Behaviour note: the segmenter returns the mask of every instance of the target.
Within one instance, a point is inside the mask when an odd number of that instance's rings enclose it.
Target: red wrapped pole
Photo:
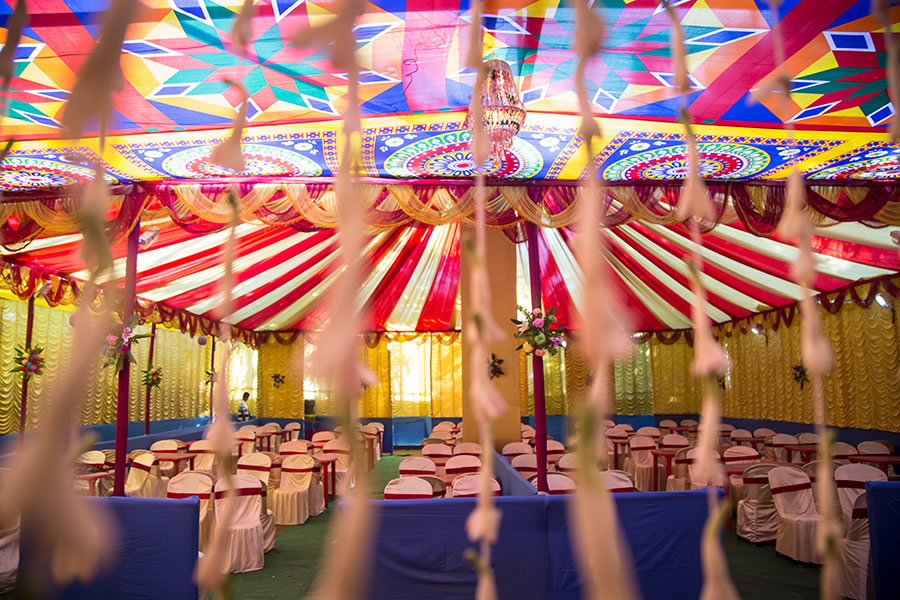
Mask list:
[[[28,378],[23,376],[21,391],[20,416],[17,445],[19,452],[24,448],[24,438],[27,415],[28,385]],[[33,294],[28,300],[26,333],[25,342],[26,348],[30,348],[32,340],[34,317],[34,306],[35,298]]]
[[[539,492],[548,492],[547,473],[547,440],[546,407],[544,380],[543,358],[532,353],[535,427],[535,450],[537,466],[537,488]],[[542,301],[541,276],[538,241],[538,228],[534,223],[526,223],[532,308],[540,308]]]
[[[151,386],[146,386],[145,409],[145,435],[150,435],[150,413],[151,391]],[[153,363],[155,345],[156,329],[156,323],[153,323],[151,327],[151,333],[148,360],[148,369],[152,367]]]
[[[215,360],[216,340],[216,336],[211,336],[211,370],[213,373],[210,383],[210,394],[209,405],[210,423],[212,423],[214,417],[213,413],[214,399],[214,387],[216,382],[215,380],[217,376],[215,369]]]
[[[126,360],[122,369],[118,374],[116,431],[115,442],[115,460],[113,496],[124,496],[126,457],[129,421],[129,398],[130,362]],[[122,317],[123,322],[127,321],[134,313],[136,296],[137,259],[140,230],[140,220],[138,216],[128,238],[127,247],[125,277],[125,284],[123,296]]]

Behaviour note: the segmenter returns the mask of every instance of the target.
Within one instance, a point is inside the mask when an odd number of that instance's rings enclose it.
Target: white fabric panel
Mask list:
[[[613,256],[607,257],[615,272],[616,270],[625,284],[637,296],[648,310],[660,321],[669,328],[678,329],[691,327],[690,319],[675,309],[647,285],[636,277],[629,269]]]
[[[434,282],[443,255],[443,251],[457,224],[450,224],[434,228],[430,235],[427,245],[394,309],[385,324],[385,330],[414,331],[420,317],[424,302]]]

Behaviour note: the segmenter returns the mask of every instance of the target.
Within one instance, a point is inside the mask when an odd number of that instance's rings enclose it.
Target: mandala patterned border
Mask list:
[[[814,140],[770,138],[757,136],[739,136],[697,135],[697,143],[724,143],[792,146],[813,146],[815,150],[807,154],[801,154],[775,167],[771,167],[760,173],[753,175],[754,178],[763,178],[768,174],[786,169],[844,143],[843,140]],[[655,141],[684,141],[684,133],[645,132],[637,131],[624,131],[618,133],[590,162],[581,173],[580,178],[585,178],[596,173],[599,167],[625,143],[637,139]]]
[[[242,137],[242,143],[272,142],[317,139],[321,139],[323,144],[323,158],[326,166],[334,173],[338,173],[338,157],[337,146],[338,132],[334,130],[267,134]],[[129,163],[148,171],[152,171],[162,178],[167,178],[171,176],[149,165],[138,157],[134,151],[163,147],[182,148],[215,144],[221,141],[223,137],[200,139],[182,139],[164,142],[158,141],[151,141],[112,145]]]
[[[851,159],[864,154],[876,148],[891,148],[893,149],[900,148],[900,143],[894,143],[887,141],[871,141],[852,149],[848,153],[837,156],[817,165],[814,169],[804,171],[804,175],[810,178],[814,178],[817,174],[822,173],[835,167],[845,162],[846,166],[851,166]]]
[[[104,161],[90,148],[83,146],[74,146],[72,147],[53,147],[38,149],[31,148],[19,149],[13,148],[8,152],[8,156],[14,156],[26,158],[36,158],[40,159],[49,154],[82,154],[85,158],[101,163],[106,174],[114,179],[119,183],[130,183],[138,180],[134,175],[116,168]],[[2,165],[0,165],[0,170],[5,170]]]

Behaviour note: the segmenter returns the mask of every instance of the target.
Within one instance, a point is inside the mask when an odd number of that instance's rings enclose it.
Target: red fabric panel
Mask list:
[[[456,304],[456,298],[459,292],[461,266],[460,259],[460,227],[458,223],[454,223],[446,245],[432,286],[424,305],[417,326],[417,331],[439,331],[452,329],[455,324],[453,314]]]

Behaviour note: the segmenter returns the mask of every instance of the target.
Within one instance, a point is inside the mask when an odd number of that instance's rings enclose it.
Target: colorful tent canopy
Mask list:
[[[867,0],[791,0],[776,11],[759,0],[683,0],[671,2],[685,30],[692,89],[683,98],[673,82],[668,17],[657,0],[601,3],[609,29],[604,50],[588,65],[587,85],[596,115],[604,117],[605,149],[590,165],[575,130],[573,8],[557,1],[497,0],[486,5],[484,53],[510,62],[529,115],[526,126],[500,164],[491,165],[490,177],[525,179],[574,179],[598,170],[609,180],[679,179],[684,175],[684,145],[680,126],[674,124],[682,101],[687,102],[699,129],[705,176],[724,179],[782,178],[794,164],[812,179],[896,179],[898,146],[889,144],[883,130],[894,111],[887,94],[885,39]],[[109,144],[102,152],[96,139],[61,140],[57,119],[98,32],[105,4],[80,0],[29,0],[31,21],[18,48],[9,109],[1,132],[18,140],[0,172],[0,190],[64,186],[90,178],[90,162],[102,157],[109,179],[120,182],[196,178],[234,175],[208,162],[208,147],[224,137],[241,98],[223,80],[239,79],[250,93],[249,124],[244,149],[250,162],[245,176],[331,176],[337,168],[339,116],[346,107],[346,76],[332,71],[325,50],[292,48],[286,41],[295,30],[331,17],[334,3],[290,0],[257,0],[253,30],[256,41],[245,56],[230,45],[230,27],[240,0],[146,0],[128,34],[122,58],[125,82],[110,129]],[[472,91],[473,74],[463,67],[470,15],[468,2],[370,1],[355,31],[362,68],[361,108],[366,121],[361,158],[367,175],[396,178],[469,177],[474,169],[461,122]],[[786,119],[799,131],[794,137],[784,135],[774,96],[759,102],[753,96],[759,82],[776,75],[772,28],[777,24],[785,34],[786,68],[794,78]],[[894,22],[900,21],[900,7],[893,8]],[[0,11],[12,12],[6,1]]]
[[[784,201],[779,181],[797,166],[810,180],[867,186],[809,187],[810,210],[821,226],[814,245],[821,258],[815,291],[831,292],[863,279],[892,275],[900,265],[885,226],[900,224],[893,184],[900,172],[900,144],[890,144],[885,129],[894,111],[887,94],[885,39],[867,0],[790,0],[775,11],[761,0],[672,0],[685,32],[692,88],[685,96],[674,86],[668,17],[657,0],[601,3],[608,30],[604,50],[588,65],[588,91],[603,126],[602,151],[590,161],[578,132],[574,90],[573,9],[565,3],[500,0],[486,4],[484,55],[509,61],[528,112],[527,124],[500,161],[490,165],[489,223],[522,242],[521,220],[542,225],[539,240],[545,303],[562,308],[564,322],[578,325],[568,301],[580,302],[581,276],[571,250],[577,193],[568,182],[597,174],[623,186],[609,192],[611,262],[638,331],[687,328],[689,288],[683,260],[692,243],[671,212],[686,165],[683,128],[675,119],[686,103],[696,123],[703,174],[715,183],[716,222],[704,224],[705,285],[710,293],[711,315],[717,323],[792,304],[799,296],[787,273],[796,249],[773,233]],[[28,0],[32,19],[20,44],[2,134],[17,140],[0,166],[2,266],[8,284],[31,294],[49,277],[57,301],[71,300],[81,289],[76,185],[92,178],[92,162],[101,159],[109,182],[121,184],[109,219],[120,278],[125,236],[140,215],[143,228],[160,228],[160,240],[140,253],[138,293],[144,312],[157,310],[186,329],[208,331],[221,316],[245,332],[314,330],[327,318],[323,306],[338,270],[330,181],[338,169],[340,114],[346,107],[346,75],[332,72],[325,49],[295,49],[285,42],[295,30],[333,17],[334,3],[288,0],[257,0],[253,44],[245,56],[230,45],[230,31],[240,0],[146,0],[128,33],[121,58],[125,81],[103,150],[92,130],[84,140],[61,140],[57,119],[96,37],[105,6],[82,0]],[[457,330],[460,226],[471,218],[470,183],[475,170],[463,124],[474,75],[463,66],[470,15],[468,2],[370,2],[355,31],[362,70],[362,170],[368,179],[366,268],[358,306],[371,308],[371,330]],[[218,199],[225,182],[236,182],[244,198],[238,240],[236,307],[232,315],[218,315],[221,248],[228,219]],[[239,79],[250,94],[249,123],[243,142],[249,170],[237,174],[209,163],[209,147],[226,137],[240,99],[224,79]],[[793,78],[788,113],[778,115],[778,98],[755,98],[756,87],[775,76],[774,26],[786,33],[786,68]],[[783,121],[791,121],[796,133],[784,132]],[[900,23],[900,5],[890,13]]]

